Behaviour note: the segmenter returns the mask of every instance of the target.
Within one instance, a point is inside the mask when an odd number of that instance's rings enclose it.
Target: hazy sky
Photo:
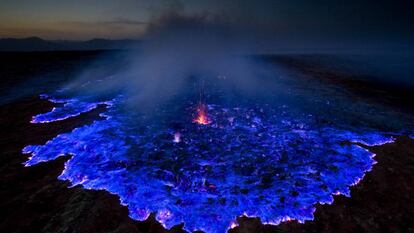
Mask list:
[[[206,13],[228,18],[248,27],[262,27],[282,40],[288,41],[303,40],[314,40],[321,44],[325,41],[339,39],[356,41],[362,39],[387,40],[391,41],[396,40],[409,41],[413,39],[414,17],[414,1],[392,0],[275,0],[186,0],[176,1],[166,0],[39,0],[0,0],[0,37],[20,37],[37,36],[48,39],[61,39],[82,40],[94,38],[139,38],[144,35],[148,23],[166,11],[177,11],[187,15]]]

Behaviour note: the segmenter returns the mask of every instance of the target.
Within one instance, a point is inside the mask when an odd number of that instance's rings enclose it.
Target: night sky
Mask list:
[[[292,0],[287,1],[277,0],[261,0],[257,1],[237,0],[183,0],[179,1],[157,0],[75,0],[67,1],[45,0],[1,0],[0,5],[0,37],[23,37],[38,36],[46,39],[83,40],[95,38],[124,39],[138,39],[143,37],[150,23],[167,12],[174,12],[187,16],[206,14],[222,18],[237,24],[242,27],[259,29],[269,35],[269,40],[276,41],[281,44],[304,44],[311,43],[321,45],[336,41],[335,45],[339,46],[343,43],[364,45],[373,43],[388,44],[405,44],[413,42],[414,8],[414,1],[370,0]]]

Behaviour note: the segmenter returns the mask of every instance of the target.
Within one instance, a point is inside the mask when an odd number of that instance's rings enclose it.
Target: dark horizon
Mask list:
[[[94,38],[83,40],[50,40],[37,36],[28,36],[30,37],[18,38],[14,38],[10,37],[0,38],[0,52],[27,51],[55,51],[88,50],[139,49],[141,44],[146,39],[132,39],[128,38],[120,39],[98,38]],[[270,51],[260,51],[252,54],[268,54],[291,53],[303,54],[314,53],[365,54],[399,54],[411,56],[414,52],[414,45],[409,43],[405,44],[398,43],[392,44],[383,44],[379,43],[366,45],[362,44],[352,45],[341,45],[336,47],[332,46],[307,46],[309,47],[289,46],[277,48]]]
[[[380,0],[356,1],[331,1],[319,0],[310,2],[301,0],[289,1],[272,1],[268,0],[254,1],[235,0],[223,2],[217,1],[195,1],[177,0],[140,1],[126,0],[114,2],[110,1],[73,1],[69,3],[46,0],[37,0],[29,2],[18,0],[16,1],[3,1],[0,5],[1,12],[0,17],[0,38],[25,38],[34,36],[50,41],[87,41],[97,38],[103,38],[109,40],[145,40],[158,25],[168,19],[177,18],[186,18],[189,22],[199,20],[210,23],[217,24],[227,29],[226,34],[256,44],[256,50],[269,53],[282,49],[310,49],[314,50],[330,48],[363,48],[376,49],[402,47],[413,47],[414,33],[411,28],[414,23],[414,17],[411,13],[414,6],[412,2],[403,0],[393,1]]]

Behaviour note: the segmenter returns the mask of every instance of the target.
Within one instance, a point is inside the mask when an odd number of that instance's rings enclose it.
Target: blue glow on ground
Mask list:
[[[78,116],[83,113],[91,111],[95,109],[100,105],[104,105],[111,106],[111,101],[93,103],[81,101],[74,99],[62,99],[50,98],[46,95],[41,95],[41,98],[47,99],[51,102],[57,104],[62,104],[64,107],[55,107],[49,112],[43,114],[39,114],[33,117],[31,123],[46,123],[56,121],[64,120],[69,118]]]
[[[285,106],[270,106],[255,104],[234,108],[218,105],[209,105],[209,112],[212,123],[208,125],[199,125],[192,122],[191,102],[183,115],[177,116],[180,127],[176,127],[156,121],[144,122],[144,116],[126,114],[120,111],[123,100],[119,98],[108,102],[88,103],[74,99],[54,101],[64,104],[54,108],[51,112],[34,116],[33,123],[46,123],[69,118],[94,109],[99,104],[108,104],[105,118],[53,138],[44,145],[29,145],[22,151],[32,155],[24,165],[30,166],[68,154],[72,155],[59,179],[70,181],[73,186],[80,185],[87,189],[106,190],[119,196],[122,204],[128,206],[130,217],[139,220],[145,220],[151,212],[155,212],[158,220],[167,228],[183,222],[186,230],[203,230],[207,232],[224,232],[232,226],[236,217],[243,215],[260,217],[263,222],[273,224],[295,219],[301,222],[312,220],[316,203],[332,203],[334,195],[350,195],[349,187],[359,182],[375,163],[374,154],[355,144],[376,145],[394,141],[392,137],[368,128],[362,128],[352,131],[326,124],[320,124],[312,114],[299,114]]]

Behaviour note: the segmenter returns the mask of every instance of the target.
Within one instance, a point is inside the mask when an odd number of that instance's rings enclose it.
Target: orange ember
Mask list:
[[[205,104],[201,103],[200,102],[197,108],[197,117],[192,121],[199,124],[206,125],[212,122],[210,120],[208,117],[207,112],[207,108]]]

